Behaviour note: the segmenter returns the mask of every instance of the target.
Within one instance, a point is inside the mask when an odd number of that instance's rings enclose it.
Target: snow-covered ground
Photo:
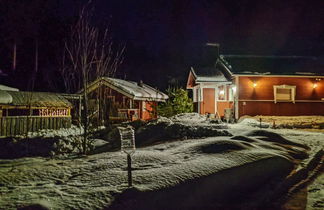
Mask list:
[[[241,123],[229,125],[228,132],[235,136],[222,136],[174,141],[138,149],[133,156],[133,184],[138,192],[159,192],[151,202],[165,202],[165,198],[171,202],[180,198],[184,204],[179,206],[186,208],[197,205],[198,201],[209,201],[211,193],[214,197],[242,192],[257,188],[272,180],[272,178],[281,178],[289,173],[298,164],[302,165],[307,152],[311,155],[316,151],[323,148],[324,134],[322,133],[283,129],[260,129],[255,126],[259,123],[252,119],[245,119]],[[63,159],[31,158],[24,158],[12,160],[0,160],[0,208],[10,209],[31,204],[38,204],[53,209],[100,209],[111,205],[116,197],[118,195],[127,189],[126,155],[121,152],[106,152],[101,154]],[[323,197],[323,180],[316,179],[315,183],[319,183],[322,187],[309,191],[307,196],[312,200],[307,209],[322,209]],[[191,120],[185,116],[177,116],[174,120],[193,125],[201,119]],[[308,150],[299,144],[306,144],[310,149]],[[164,192],[170,194],[167,198]],[[203,120],[197,124],[205,122]]]

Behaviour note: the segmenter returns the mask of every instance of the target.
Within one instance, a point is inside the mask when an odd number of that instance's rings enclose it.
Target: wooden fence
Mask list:
[[[37,131],[43,129],[51,129],[70,128],[71,126],[71,117],[51,117],[31,116],[10,116],[6,117],[0,117],[0,137],[7,137],[20,135],[24,135],[28,132],[32,132]]]

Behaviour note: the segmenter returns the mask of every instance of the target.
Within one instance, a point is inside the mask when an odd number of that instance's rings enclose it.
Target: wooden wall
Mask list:
[[[324,79],[316,82],[316,78],[286,77],[258,77],[240,76],[239,79],[238,92],[239,96],[239,116],[248,115],[254,116],[255,115],[273,115],[284,116],[313,115],[324,115]],[[274,103],[274,94],[273,86],[276,85],[285,85],[283,84],[296,86],[296,92],[295,103],[289,102],[280,102]],[[257,87],[253,87],[253,83],[257,83]],[[317,83],[317,87],[313,88],[314,83]]]
[[[7,137],[20,135],[24,135],[28,132],[34,132],[43,129],[51,129],[70,128],[71,126],[71,117],[51,117],[29,116],[7,116],[9,117],[4,117],[0,118],[0,136],[3,137]]]
[[[156,112],[154,115],[153,113],[155,108],[157,104],[157,102],[152,102],[146,101],[144,102],[145,106],[143,110],[143,107],[142,109],[140,118],[143,120],[149,120],[157,117]]]
[[[258,115],[282,116],[290,116],[313,115],[324,115],[324,103],[322,102],[317,102],[319,103],[313,102],[303,102],[292,104],[294,103],[282,102],[278,103],[270,102],[261,102],[263,101],[258,102],[254,102],[248,101],[250,102],[245,102],[245,105],[243,105],[243,102],[239,102],[239,110],[240,116],[247,115],[253,116]]]
[[[238,87],[239,94],[239,100],[274,100],[273,85],[292,85],[296,86],[296,100],[321,100],[321,98],[324,98],[324,79],[320,80],[322,81],[315,81],[315,78],[309,78],[287,77],[257,77],[239,76],[239,89]],[[317,82],[317,87],[313,89],[313,83]],[[254,81],[257,85],[254,89],[253,87]]]

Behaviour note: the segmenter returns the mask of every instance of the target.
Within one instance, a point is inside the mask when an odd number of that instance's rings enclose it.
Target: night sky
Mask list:
[[[118,77],[137,81],[141,80],[155,87],[163,89],[170,85],[178,84],[183,86],[187,78],[189,67],[196,62],[199,57],[199,50],[205,42],[216,42],[221,44],[221,54],[291,55],[301,55],[324,56],[324,0],[312,1],[274,1],[270,0],[256,1],[242,0],[238,1],[224,0],[215,1],[209,0],[145,0],[114,1],[108,0],[93,0],[94,16],[92,23],[101,28],[110,23],[116,43],[126,43],[126,50],[124,62],[118,72]],[[38,40],[40,57],[35,90],[63,91],[58,73],[64,41],[69,35],[70,26],[74,22],[80,8],[85,1],[69,0],[0,0],[0,69],[10,74],[10,79],[1,79],[3,83],[23,89],[28,89],[28,80],[32,74],[34,66],[35,36]],[[15,37],[17,41],[17,72],[11,72],[12,52],[12,44]]]

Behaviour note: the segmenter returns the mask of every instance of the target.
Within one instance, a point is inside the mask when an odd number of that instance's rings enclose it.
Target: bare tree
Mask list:
[[[71,37],[65,44],[65,48],[62,63],[61,73],[63,78],[66,91],[70,93],[74,93],[82,89],[83,89],[82,95],[83,99],[82,101],[83,107],[82,122],[84,129],[84,137],[82,143],[83,154],[87,152],[87,139],[89,126],[88,99],[88,94],[87,89],[89,83],[100,77],[107,76],[113,76],[123,60],[123,54],[125,47],[124,45],[116,46],[113,41],[111,31],[107,27],[102,34],[97,27],[91,25],[90,21],[94,10],[88,8],[92,5],[90,1],[80,12],[77,22],[72,28]]]

